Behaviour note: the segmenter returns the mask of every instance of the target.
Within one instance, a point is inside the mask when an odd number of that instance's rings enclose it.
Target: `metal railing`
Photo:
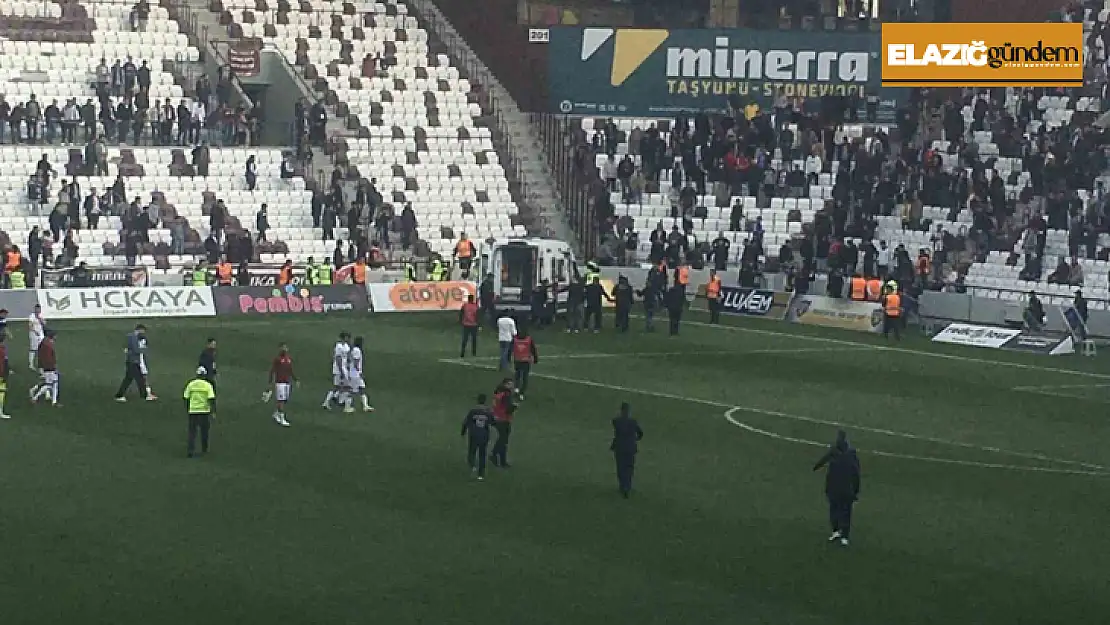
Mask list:
[[[580,155],[580,145],[574,136],[572,120],[578,120],[565,115],[537,113],[530,115],[530,124],[539,134],[545,158],[554,178],[556,190],[563,204],[567,221],[578,240],[582,258],[593,258],[599,243],[596,213],[594,209],[595,183],[600,183],[593,166],[593,150],[585,145],[586,153]],[[579,167],[581,158],[587,158],[586,167]]]

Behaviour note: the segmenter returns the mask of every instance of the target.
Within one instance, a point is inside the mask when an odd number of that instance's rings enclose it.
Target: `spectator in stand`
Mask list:
[[[1068,284],[1071,273],[1071,271],[1064,257],[1061,256],[1055,269],[1051,272],[1047,278],[1047,282],[1050,284]]]
[[[619,172],[619,168],[614,156],[610,155],[602,166],[602,176],[605,181],[606,185],[608,191],[613,192],[617,191],[617,183]]]
[[[408,251],[409,247],[413,244],[416,237],[416,231],[418,224],[417,219],[412,207],[411,202],[406,202],[400,217],[401,235],[401,240],[402,250]]]
[[[79,255],[79,248],[74,239],[74,232],[72,229],[66,233],[63,243],[63,251],[62,266],[74,266]]]
[[[1073,256],[1071,260],[1071,264],[1069,268],[1067,283],[1072,286],[1082,286],[1084,282],[1083,270],[1078,261],[1077,257]]]
[[[257,242],[268,241],[266,232],[271,228],[268,219],[268,204],[263,203],[256,215],[256,220]]]
[[[28,243],[27,247],[30,261],[32,268],[37,268],[43,252],[43,244],[42,235],[39,226],[35,225],[31,230],[28,236]]]
[[[245,180],[248,190],[252,192],[255,190],[257,182],[257,169],[256,158],[253,154],[248,157],[245,166]]]
[[[171,239],[171,254],[178,255],[183,255],[185,251],[186,225],[185,219],[179,216],[168,221]]]
[[[1045,314],[1042,304],[1034,291],[1029,291],[1027,298],[1027,304],[1023,314],[1023,320],[1027,328],[1032,331],[1039,331],[1043,326]]]

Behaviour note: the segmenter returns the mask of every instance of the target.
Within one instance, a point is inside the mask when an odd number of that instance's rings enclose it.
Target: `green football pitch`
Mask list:
[[[1096,624],[1109,613],[1110,465],[1106,420],[1110,367],[1097,358],[1053,358],[933,345],[916,336],[891,349],[878,337],[733,318],[727,328],[688,323],[679,338],[641,332],[570,335],[547,329],[536,334],[541,358],[526,402],[517,413],[508,471],[493,468],[485,483],[471,479],[458,427],[477,392],[490,392],[498,379],[495,343],[487,331],[477,359],[458,360],[458,330],[445,315],[149,321],[152,385],[160,401],[117,404],[111,398],[121,376],[123,336],[134,321],[57,322],[63,407],[29,406],[24,324],[10,323],[11,421],[0,423],[0,618],[5,625],[62,623],[485,624],[958,624]],[[865,471],[850,549],[829,546],[822,474],[810,471],[839,424],[848,429]],[[219,405],[210,455],[187,461],[181,394],[208,335],[219,340]],[[365,336],[373,414],[327,412],[318,407],[330,383],[329,350],[341,328]],[[621,401],[629,401],[645,432],[632,499],[618,497],[609,445],[610,421]],[[289,343],[302,384],[294,393],[287,429],[275,425],[260,397],[278,340]]]

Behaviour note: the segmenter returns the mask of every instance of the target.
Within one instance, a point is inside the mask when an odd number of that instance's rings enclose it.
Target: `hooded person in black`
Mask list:
[[[612,294],[616,310],[616,327],[622,332],[627,332],[629,328],[629,319],[634,298],[634,290],[625,276],[620,276]]]
[[[613,430],[613,438],[609,449],[614,453],[619,491],[622,497],[627,498],[632,489],[636,455],[638,451],[638,443],[643,437],[643,432],[636,420],[631,417],[630,403],[625,402],[620,405],[619,415],[612,420]]]
[[[855,449],[849,445],[845,431],[839,429],[835,442],[826,453],[815,465],[813,471],[826,468],[825,491],[829,504],[830,521],[832,533],[829,542],[839,541],[842,546],[848,546],[850,532],[852,508],[859,495],[861,469]]]

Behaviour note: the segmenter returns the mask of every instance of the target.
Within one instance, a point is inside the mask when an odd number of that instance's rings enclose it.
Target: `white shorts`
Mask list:
[[[44,383],[50,385],[58,383],[58,371],[42,371],[42,378]]]
[[[33,352],[37,352],[43,338],[35,335],[29,335],[29,351]]]
[[[291,385],[288,383],[277,383],[274,388],[276,401],[281,402],[285,402],[289,400],[291,389]]]
[[[362,377],[356,374],[350,374],[348,377],[347,387],[352,390],[359,391],[365,388],[365,383]]]

